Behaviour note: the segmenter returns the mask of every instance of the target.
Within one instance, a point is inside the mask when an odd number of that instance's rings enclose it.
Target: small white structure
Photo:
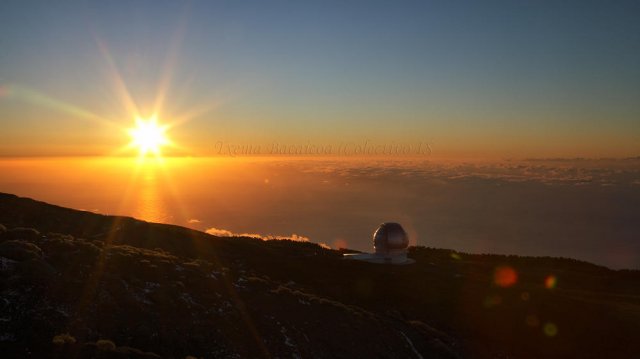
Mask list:
[[[344,259],[365,261],[370,263],[387,264],[410,264],[415,262],[414,260],[407,258],[407,250],[409,243],[409,239],[407,234],[400,224],[391,222],[387,222],[380,225],[373,235],[373,240],[375,253],[366,253],[344,254]]]

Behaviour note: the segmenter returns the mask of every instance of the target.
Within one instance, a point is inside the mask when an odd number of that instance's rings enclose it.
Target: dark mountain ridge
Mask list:
[[[405,266],[389,266],[341,260],[343,251],[326,249],[312,243],[237,237],[219,237],[177,226],[144,222],[127,217],[107,216],[64,208],[0,192],[0,302],[0,351],[7,357],[207,357],[349,357],[424,358],[487,357],[630,358],[640,353],[640,343],[635,339],[640,329],[640,272],[628,270],[616,271],[573,259],[464,254],[452,250],[415,247],[409,251],[416,264]],[[496,276],[506,267],[516,275],[510,285],[499,285]]]

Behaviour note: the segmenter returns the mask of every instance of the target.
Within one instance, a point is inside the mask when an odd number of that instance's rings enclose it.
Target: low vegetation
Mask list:
[[[0,195],[0,337],[0,349],[6,357],[153,358],[272,357],[418,357],[440,358],[631,357],[640,351],[640,344],[634,340],[640,326],[640,277],[637,271],[617,271],[570,259],[465,254],[451,250],[417,247],[411,248],[409,255],[417,263],[406,266],[389,266],[342,260],[342,253],[309,242],[265,241],[252,237],[220,238],[186,229],[70,210],[8,195]]]

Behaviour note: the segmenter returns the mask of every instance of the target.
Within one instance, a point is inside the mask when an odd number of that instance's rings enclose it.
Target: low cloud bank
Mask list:
[[[295,233],[288,236],[265,235],[250,233],[234,233],[228,230],[213,227],[205,230],[206,233],[216,236],[225,237],[245,237],[258,238],[264,240],[290,240],[300,242],[310,242],[310,239],[308,237],[296,234]]]
[[[234,233],[228,230],[211,227],[213,228],[206,229],[205,232],[212,235],[220,237],[246,237],[255,238],[263,240],[289,240],[299,242],[305,242],[314,243],[308,237],[300,235],[294,233],[289,236],[264,235],[252,233]],[[325,243],[317,243],[321,247],[327,249],[331,249],[331,247]]]

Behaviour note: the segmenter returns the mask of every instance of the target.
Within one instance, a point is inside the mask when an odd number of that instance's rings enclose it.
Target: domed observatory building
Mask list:
[[[407,234],[400,224],[391,222],[387,222],[380,225],[373,235],[373,241],[375,253],[366,253],[344,254],[344,259],[365,261],[370,263],[389,264],[409,264],[415,261],[407,257],[407,249],[409,245],[409,239]]]

